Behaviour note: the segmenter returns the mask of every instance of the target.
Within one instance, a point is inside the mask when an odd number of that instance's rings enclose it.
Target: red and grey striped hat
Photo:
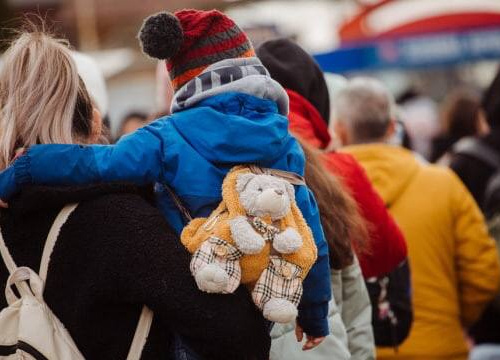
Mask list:
[[[189,9],[178,11],[173,14],[165,12],[159,13],[146,18],[139,33],[139,37],[143,51],[148,55],[158,59],[167,60],[167,66],[173,86],[176,91],[187,82],[198,75],[208,66],[224,59],[248,57],[256,56],[250,41],[242,30],[226,15],[216,10],[206,11]]]

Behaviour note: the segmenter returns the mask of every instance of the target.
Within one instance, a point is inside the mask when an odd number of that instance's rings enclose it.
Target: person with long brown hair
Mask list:
[[[374,359],[374,341],[371,322],[371,310],[370,301],[356,254],[362,255],[369,252],[369,226],[360,214],[356,203],[339,180],[325,169],[324,164],[323,154],[298,138],[304,151],[306,159],[305,178],[307,184],[315,195],[320,213],[321,221],[329,249],[329,257],[331,270],[333,298],[329,307],[329,317],[331,333],[324,341],[322,346],[304,353],[296,342],[292,331],[293,327],[286,325],[275,325],[272,332],[271,360],[284,359],[288,360],[299,359],[307,360],[320,359]]]
[[[355,254],[362,256],[370,252],[369,235],[369,224],[362,217],[355,201],[341,182],[324,167],[324,154],[318,150],[311,147],[297,136],[306,156],[306,170],[305,175],[306,181],[316,197],[321,216],[323,229],[330,248],[330,265],[332,269],[340,270],[354,263]]]
[[[329,92],[322,71],[312,57],[293,41],[286,39],[278,39],[264,42],[257,50],[257,55],[270,73],[272,78],[280,83],[286,90],[290,100],[289,128],[303,139],[306,143],[314,148],[325,151],[324,163],[328,171],[337,176],[348,189],[358,205],[362,215],[371,225],[369,241],[372,251],[364,254],[359,257],[360,264],[365,278],[383,276],[395,269],[406,257],[407,253],[406,243],[402,234],[396,223],[387,210],[383,201],[374,189],[361,165],[349,154],[328,150],[331,142],[328,126],[330,115],[330,101]]]

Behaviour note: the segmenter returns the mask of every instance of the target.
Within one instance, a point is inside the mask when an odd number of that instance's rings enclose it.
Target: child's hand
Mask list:
[[[315,337],[306,334],[307,342],[303,345],[302,350],[305,351],[310,350],[321,344],[325,337]],[[295,332],[296,336],[298,342],[301,342],[303,340],[304,332],[300,325],[296,324]]]

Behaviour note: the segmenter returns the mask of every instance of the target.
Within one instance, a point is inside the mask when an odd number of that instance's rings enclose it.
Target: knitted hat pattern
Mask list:
[[[167,61],[167,67],[175,92],[186,83],[201,73],[210,65],[225,59],[251,57],[256,56],[250,41],[244,32],[226,15],[216,10],[204,11],[191,9],[178,11],[174,13],[161,12],[146,18],[139,33],[139,38],[143,52],[151,57]]]

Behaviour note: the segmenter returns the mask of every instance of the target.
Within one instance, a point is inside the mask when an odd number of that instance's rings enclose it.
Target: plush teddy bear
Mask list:
[[[262,310],[265,317],[274,322],[286,323],[295,319],[302,292],[302,282],[316,259],[316,248],[311,232],[295,202],[295,188],[283,178],[267,174],[254,174],[248,167],[238,166],[229,172],[223,183],[222,202],[209,218],[194,219],[186,227],[181,235],[181,240],[192,254],[191,271],[200,289],[207,292],[218,293],[233,293],[241,282],[251,289],[254,302]]]
[[[282,230],[272,224],[278,221],[290,212],[291,203],[295,201],[295,190],[289,182],[271,175],[258,175],[251,173],[238,175],[236,186],[241,204],[246,212],[246,216],[238,216],[230,221],[231,234],[239,250],[245,254],[255,254],[262,251],[266,241],[270,241],[273,247],[278,253],[287,254],[297,251],[302,245],[302,239],[299,233],[293,227],[287,227]]]

